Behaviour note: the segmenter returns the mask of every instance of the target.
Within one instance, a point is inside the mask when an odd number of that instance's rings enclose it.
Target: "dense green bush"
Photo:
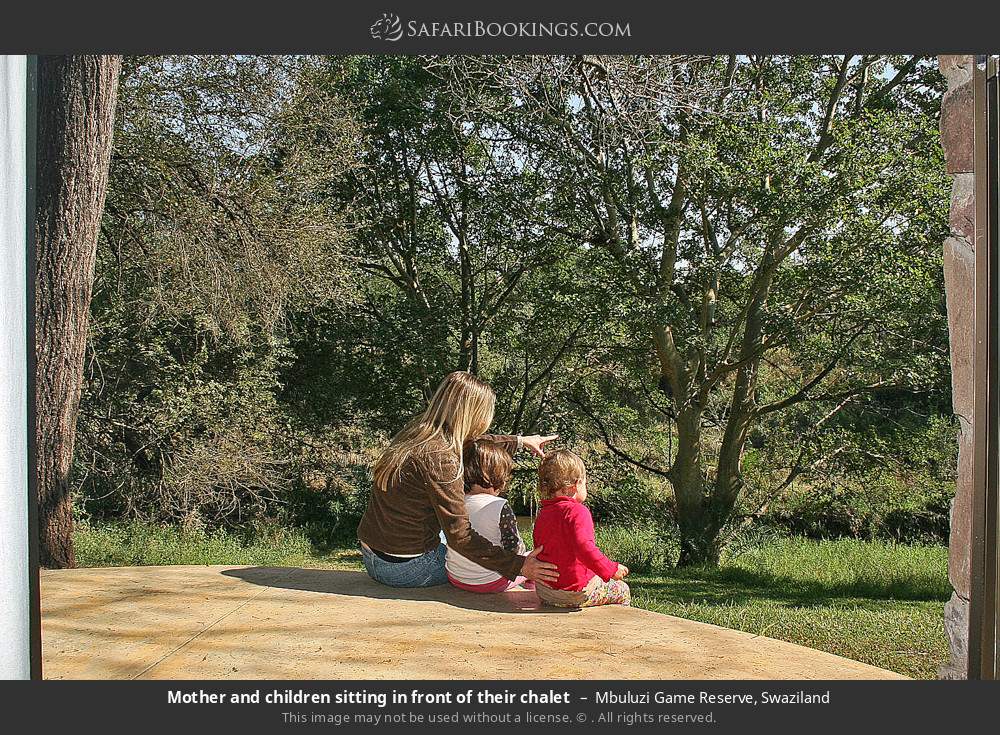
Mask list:
[[[658,484],[634,475],[623,478],[613,485],[598,485],[589,492],[588,503],[596,520],[601,522],[627,526],[651,525],[661,529],[672,527],[674,515],[672,497],[668,488],[664,488]]]
[[[774,450],[777,441],[748,452],[745,467],[748,490],[741,505],[742,525],[752,522],[788,534],[820,538],[852,538],[892,540],[909,543],[948,543],[950,502],[954,495],[957,454],[956,425],[952,418],[940,414],[916,418],[904,411],[899,419],[876,425],[855,425],[836,434],[836,445],[842,448],[835,461],[812,466],[785,490],[774,494],[767,489],[777,484],[772,466],[787,463]],[[788,430],[777,425],[778,438]]]
[[[949,527],[949,507],[954,490],[948,487],[897,486],[894,481],[882,482],[876,476],[870,484],[850,483],[833,486],[799,489],[759,519],[762,524],[796,535],[818,538],[841,538],[882,539],[910,543],[947,543]]]
[[[371,486],[371,470],[379,450],[387,439],[383,435],[375,433],[370,434],[358,428],[345,428],[330,432],[323,444],[312,444],[302,449],[299,479],[285,496],[282,517],[291,525],[304,528],[314,544],[326,548],[353,544],[356,538],[355,531],[366,506]]]
[[[678,548],[676,533],[666,533],[661,529],[651,526],[625,526],[608,524],[596,526],[595,539],[599,548],[610,558],[629,567],[630,571],[640,573],[669,567],[676,556]]]

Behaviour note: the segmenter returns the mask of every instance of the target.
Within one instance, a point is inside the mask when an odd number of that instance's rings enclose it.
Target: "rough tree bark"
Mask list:
[[[42,56],[38,63],[38,146],[36,232],[36,317],[37,397],[36,402],[37,480],[39,509],[40,563],[46,567],[71,567],[75,565],[72,537],[72,506],[69,483],[81,387],[98,232],[106,193],[121,56]]]

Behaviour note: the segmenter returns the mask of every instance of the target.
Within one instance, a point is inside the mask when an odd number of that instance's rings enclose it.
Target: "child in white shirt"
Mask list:
[[[508,551],[523,555],[527,550],[519,534],[514,513],[503,496],[512,474],[513,460],[505,449],[485,439],[480,439],[466,445],[463,454],[466,509],[473,529],[484,538]],[[464,590],[481,593],[503,592],[518,586],[532,590],[533,584],[520,576],[512,581],[471,561],[449,547],[447,551],[445,566],[448,578],[452,585]]]

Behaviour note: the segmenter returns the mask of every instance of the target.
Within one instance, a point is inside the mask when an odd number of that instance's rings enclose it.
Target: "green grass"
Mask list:
[[[275,526],[260,528],[251,533],[190,531],[135,522],[125,524],[77,525],[74,536],[77,564],[82,567],[228,564],[234,565],[333,567],[360,567],[360,555],[353,549],[316,549],[303,531]]]
[[[947,659],[948,649],[942,622],[943,606],[951,591],[947,579],[947,548],[942,546],[912,546],[850,540],[818,541],[784,538],[725,560],[719,569],[673,569],[657,573],[629,576],[635,605],[646,609],[780,639],[851,658],[917,678],[935,678],[938,667]]]
[[[637,607],[793,642],[920,678],[934,678],[948,651],[942,623],[943,606],[951,591],[947,579],[947,549],[943,546],[913,546],[852,540],[816,541],[801,539],[771,539],[726,556],[720,568],[665,569],[664,559],[675,558],[670,549],[662,551],[653,531],[605,527],[598,530],[598,542],[609,555],[628,564],[635,572],[628,578]],[[111,566],[189,564],[231,564],[361,568],[357,549],[316,549],[303,532],[272,526],[250,534],[192,532],[135,523],[78,527],[75,538],[78,563],[82,566]]]

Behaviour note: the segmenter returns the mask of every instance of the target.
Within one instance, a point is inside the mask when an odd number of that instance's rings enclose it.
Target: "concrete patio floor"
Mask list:
[[[42,571],[43,671],[48,679],[417,679],[893,679],[906,678],[892,672],[785,642],[638,609],[610,607],[567,612],[541,606],[532,591],[515,591],[500,595],[474,595],[445,586],[422,590],[395,590],[375,584],[362,572],[299,568],[172,566]]]

